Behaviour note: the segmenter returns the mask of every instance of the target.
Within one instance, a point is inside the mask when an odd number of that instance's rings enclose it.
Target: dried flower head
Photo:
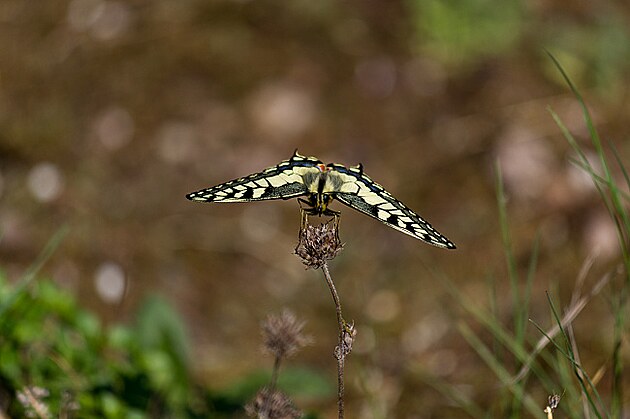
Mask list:
[[[268,388],[263,388],[258,392],[253,400],[245,406],[246,413],[251,417],[255,417],[259,419],[295,419],[303,417],[303,413],[295,407],[291,399],[285,394],[277,390],[273,390]]]
[[[334,355],[337,360],[343,358],[351,353],[353,345],[357,332],[354,325],[354,322],[350,323],[344,323],[344,327],[340,333],[341,333],[340,345],[335,346]]]
[[[302,219],[302,226],[300,230],[298,245],[296,247],[295,254],[299,256],[304,264],[308,268],[317,269],[323,266],[329,260],[333,260],[343,248],[338,231],[339,217],[336,216],[326,223],[315,226],[308,224],[308,219],[303,212]]]
[[[561,398],[561,396],[557,394],[553,394],[548,397],[548,405],[550,408],[555,410],[559,405],[560,400]]]
[[[80,405],[74,398],[73,394],[68,391],[63,391],[61,401],[61,406],[60,413],[59,417],[73,417],[71,412],[80,410]]]
[[[280,315],[269,315],[262,325],[263,339],[264,349],[279,359],[283,359],[291,356],[297,352],[297,351],[311,342],[311,338],[303,334],[304,321],[299,321],[294,314],[289,310],[285,309]]]
[[[42,400],[49,396],[49,391],[45,388],[34,386],[27,386],[18,391],[16,395],[18,400],[24,408],[26,418],[27,417],[48,418],[52,417],[47,404]]]
[[[554,394],[549,396],[548,397],[548,404],[543,412],[548,414],[547,415],[548,419],[553,419],[553,411],[558,408],[562,395]]]

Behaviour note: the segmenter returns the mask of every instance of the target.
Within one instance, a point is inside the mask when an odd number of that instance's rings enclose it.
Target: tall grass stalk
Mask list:
[[[550,295],[548,301],[554,325],[545,330],[533,322],[538,330],[538,335],[527,332],[532,286],[536,272],[539,252],[538,239],[534,241],[526,275],[520,275],[509,227],[506,199],[500,168],[496,166],[496,191],[499,221],[510,293],[501,297],[511,308],[511,323],[503,321],[494,282],[490,282],[490,300],[488,309],[466,295],[448,278],[433,270],[440,281],[469,316],[457,326],[461,334],[499,380],[499,390],[490,407],[483,407],[467,398],[453,397],[454,393],[443,384],[433,386],[451,400],[460,403],[463,411],[473,417],[481,417],[480,411],[488,412],[486,417],[500,417],[521,418],[524,410],[534,417],[541,417],[544,404],[535,402],[531,395],[532,388],[543,388],[555,398],[562,392],[561,401],[554,406],[567,418],[620,418],[623,411],[622,375],[624,371],[622,357],[623,336],[626,331],[627,299],[630,292],[630,216],[626,207],[630,202],[630,176],[617,149],[611,143],[607,150],[601,141],[585,102],[556,59],[550,56],[581,106],[592,146],[598,159],[597,167],[587,157],[587,153],[562,122],[556,113],[550,110],[551,115],[578,157],[572,161],[590,176],[616,228],[623,265],[622,281],[618,281],[620,273],[612,272],[605,275],[588,290],[583,289],[595,257],[589,257],[578,274],[572,298],[567,308],[561,314]],[[581,366],[578,343],[573,335],[572,322],[603,289],[613,287],[612,298],[613,322],[611,366],[607,369],[612,373],[611,399],[608,407],[598,388],[604,370],[600,369],[593,377]],[[612,174],[616,172],[622,173],[622,184]],[[471,321],[480,324],[481,330],[470,326]],[[488,346],[485,335],[489,335],[494,342]],[[429,384],[430,379],[422,378]]]
[[[562,321],[553,301],[547,293],[548,303],[551,308],[553,316],[559,328],[564,345],[557,343],[553,337],[549,335],[537,324],[533,322],[536,327],[553,345],[566,359],[570,361],[573,371],[582,389],[583,393],[596,416],[601,419],[602,415],[599,410],[598,406],[592,396],[595,396],[600,407],[604,410],[604,404],[595,386],[589,376],[576,359],[574,345],[562,324]]]
[[[622,378],[624,369],[621,355],[624,335],[627,327],[626,323],[627,301],[630,290],[630,252],[628,239],[630,235],[630,217],[627,206],[629,200],[627,194],[614,176],[608,155],[593,122],[591,115],[581,94],[566,73],[559,62],[552,54],[548,53],[554,64],[562,76],[580,105],[585,123],[587,127],[591,144],[598,158],[601,167],[599,171],[588,158],[582,147],[555,112],[550,109],[550,113],[560,128],[567,141],[576,153],[578,157],[575,163],[589,174],[616,228],[624,269],[622,282],[614,292],[612,301],[614,317],[613,330],[613,349],[611,370],[613,375],[611,394],[611,403],[610,412],[613,417],[620,417],[623,410]],[[613,144],[609,141],[609,147],[618,169],[622,174],[626,190],[630,185],[630,178],[621,157]]]

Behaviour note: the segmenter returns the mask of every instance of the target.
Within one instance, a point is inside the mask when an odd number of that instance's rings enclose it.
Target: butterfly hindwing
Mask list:
[[[200,190],[187,195],[186,197],[191,200],[209,202],[243,202],[279,199],[288,199],[306,195],[310,192],[304,178],[308,179],[311,173],[315,174],[321,172],[316,166],[322,162],[314,158],[302,156],[296,153],[291,159],[283,161],[277,165],[245,177],[226,182],[210,188]]]
[[[430,224],[400,201],[395,198],[380,185],[373,181],[365,174],[360,166],[349,168],[339,165],[333,164],[328,166],[332,171],[336,172],[343,182],[338,192],[334,194],[335,198],[342,203],[352,208],[378,220],[387,225],[397,230],[433,245],[445,248],[456,248],[453,243],[434,229]]]

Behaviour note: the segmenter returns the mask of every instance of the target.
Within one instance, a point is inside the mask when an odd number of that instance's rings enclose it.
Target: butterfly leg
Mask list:
[[[341,243],[341,241],[339,237],[339,226],[341,213],[337,211],[332,211],[331,210],[332,214],[327,214],[332,216],[333,218],[330,219],[325,223],[328,224],[332,223],[332,229],[334,230],[335,234],[335,238],[337,242]]]

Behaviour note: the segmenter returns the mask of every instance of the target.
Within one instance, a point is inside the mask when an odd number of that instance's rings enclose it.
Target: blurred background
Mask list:
[[[187,201],[184,194],[264,169],[290,157],[295,149],[324,161],[352,165],[362,163],[367,173],[458,245],[456,252],[433,248],[342,206],[341,237],[346,247],[331,266],[347,319],[355,321],[359,334],[347,370],[348,411],[351,417],[440,417],[461,415],[425,378],[435,376],[482,406],[491,405],[498,385],[486,367],[455,327],[468,316],[444,286],[444,277],[484,308],[491,304],[490,288],[500,297],[509,291],[495,189],[495,164],[500,164],[505,184],[508,216],[518,271],[526,272],[537,235],[540,240],[540,253],[531,298],[531,317],[544,326],[551,324],[546,289],[566,305],[583,262],[595,253],[594,267],[585,280],[587,289],[620,260],[615,228],[588,176],[568,160],[573,155],[547,108],[554,110],[589,152],[588,136],[579,105],[544,50],[555,55],[586,98],[601,136],[614,142],[621,156],[629,156],[630,6],[623,2],[514,1],[462,0],[317,1],[239,0],[52,0],[33,2],[2,0],[0,6],[0,264],[9,280],[17,281],[62,224],[70,231],[41,272],[78,297],[80,305],[96,313],[107,324],[132,323],[140,303],[148,294],[163,296],[182,318],[190,344],[190,368],[195,380],[217,391],[229,387],[254,370],[271,367],[272,360],[261,355],[259,324],[268,315],[289,307],[303,321],[315,342],[289,362],[319,371],[331,387],[319,396],[300,400],[301,407],[327,415],[335,411],[336,366],[331,354],[336,341],[336,312],[321,272],[306,270],[293,253],[299,226],[298,204],[292,201],[239,204],[200,204]],[[575,326],[586,367],[595,370],[610,359],[610,306],[605,295],[593,299]],[[509,320],[511,299],[498,298],[497,314]],[[548,392],[532,383],[532,394],[544,409]],[[533,326],[526,331],[535,340],[541,335]]]

